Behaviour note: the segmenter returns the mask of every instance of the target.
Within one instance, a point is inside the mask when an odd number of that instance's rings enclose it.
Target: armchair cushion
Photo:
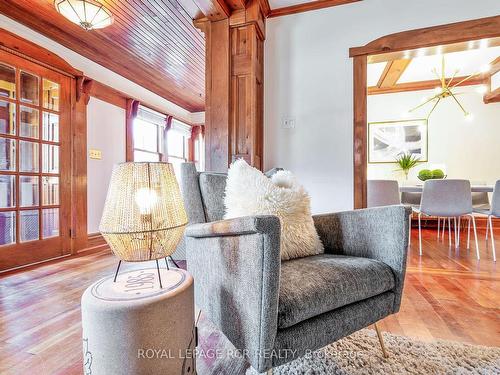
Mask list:
[[[367,299],[393,289],[395,285],[394,275],[390,267],[381,261],[366,258],[329,254],[321,254],[282,262],[279,294],[278,315],[278,328],[283,329],[326,312],[357,302]]]

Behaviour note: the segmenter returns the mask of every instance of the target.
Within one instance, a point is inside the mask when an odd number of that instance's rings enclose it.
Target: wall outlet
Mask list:
[[[90,159],[95,159],[99,160],[102,159],[102,154],[101,150],[91,149],[89,151],[89,155]]]
[[[284,129],[291,129],[295,128],[296,122],[295,118],[283,118],[281,122],[281,128]]]

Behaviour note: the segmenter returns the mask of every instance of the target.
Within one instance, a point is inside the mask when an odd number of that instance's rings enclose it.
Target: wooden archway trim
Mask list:
[[[64,59],[50,51],[38,45],[16,35],[4,29],[0,28],[0,49],[4,50],[7,52],[12,53],[36,63],[47,68],[58,72],[59,73],[73,77],[83,76],[82,72],[74,68],[67,62]]]
[[[500,37],[500,16],[491,17],[401,32],[381,37],[361,47],[350,48],[349,53],[353,60],[353,184],[354,188],[353,201],[354,208],[362,208],[367,207],[367,74],[367,59],[369,55],[393,52],[468,41],[489,38]]]
[[[401,32],[384,36],[368,43],[365,46],[350,48],[348,53],[351,57],[401,51],[409,49],[415,49],[444,44],[448,44],[495,37],[499,35],[500,25],[500,16],[494,16],[485,18],[448,24]]]

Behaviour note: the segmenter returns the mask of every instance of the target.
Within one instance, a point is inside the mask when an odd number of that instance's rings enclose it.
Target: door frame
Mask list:
[[[400,32],[384,36],[370,42],[363,46],[350,48],[349,55],[353,60],[353,163],[354,209],[367,208],[367,60],[369,55],[374,55],[430,47],[440,45],[492,38],[500,36],[500,16],[491,17],[442,25]]]
[[[69,206],[68,210],[67,225],[61,226],[69,229],[63,236],[65,249],[61,256],[72,255],[86,248],[88,244],[87,223],[87,125],[86,114],[90,88],[82,72],[76,69],[63,59],[50,51],[36,44],[22,38],[0,27],[0,50],[9,54],[19,57],[65,76],[70,80],[69,87],[69,101],[68,105],[69,111],[68,119],[70,136],[69,143],[70,150],[66,153],[70,160],[61,161],[61,165],[67,165],[68,170],[66,181],[59,181],[70,185],[70,197],[67,201]],[[0,272],[7,269],[2,263],[0,267]],[[13,267],[22,267],[29,264],[18,264]],[[36,252],[36,246],[32,249]]]

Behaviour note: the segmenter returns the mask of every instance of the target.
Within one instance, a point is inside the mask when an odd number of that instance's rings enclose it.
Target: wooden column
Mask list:
[[[74,254],[83,249],[87,246],[88,237],[87,228],[87,105],[90,99],[90,92],[93,82],[82,75],[76,78],[76,84],[71,89],[72,121],[72,131],[71,194],[71,252]]]
[[[205,130],[206,170],[224,172],[232,161],[238,158],[243,158],[254,167],[262,169],[263,151],[263,45],[265,37],[265,19],[259,0],[252,0],[247,4],[247,8],[235,11],[230,17],[222,20],[197,22],[197,26],[204,31],[206,38],[206,101]]]
[[[354,108],[353,129],[353,154],[354,198],[354,209],[367,208],[367,56],[356,56],[353,61],[353,79],[354,91],[353,104]]]

